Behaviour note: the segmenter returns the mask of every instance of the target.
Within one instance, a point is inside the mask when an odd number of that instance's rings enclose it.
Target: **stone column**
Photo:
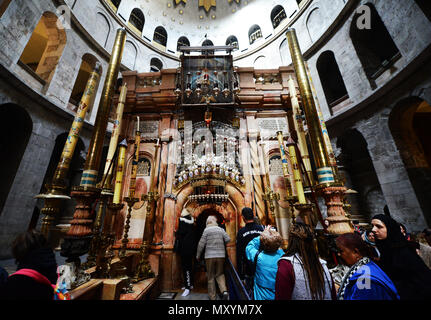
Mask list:
[[[356,129],[361,132],[367,142],[367,146],[383,193],[391,215],[394,219],[404,224],[411,232],[422,231],[427,225],[425,218],[404,164],[390,130],[388,121],[390,110],[384,110],[365,121],[361,121],[357,124]]]

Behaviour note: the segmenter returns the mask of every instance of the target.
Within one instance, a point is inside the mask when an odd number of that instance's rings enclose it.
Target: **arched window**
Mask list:
[[[431,19],[431,1],[427,0],[415,0],[416,3],[427,17],[430,21]]]
[[[187,38],[183,36],[178,39],[177,46],[177,51],[179,51],[179,48],[182,46],[190,46],[190,42],[189,42],[188,38]]]
[[[363,24],[363,14],[357,13],[353,19],[350,30],[350,36],[360,61],[369,80],[373,89],[377,88],[375,81],[384,71],[393,65],[397,59],[401,56],[399,51],[375,8],[372,4],[366,4],[370,11],[371,15],[371,28]]]
[[[202,43],[202,46],[214,46],[213,42],[211,40],[207,39]],[[214,50],[210,50],[206,51],[202,51],[202,54],[205,55],[214,55]]]
[[[79,103],[84,93],[86,86],[91,74],[93,71],[98,60],[91,54],[85,54],[82,58],[81,64],[69,101],[68,108],[74,112],[78,110]],[[92,110],[91,108],[87,110],[86,119],[90,119]],[[95,89],[97,93],[97,88],[95,88]]]
[[[262,32],[260,26],[256,25],[253,25],[249,30],[248,36],[249,34],[249,39],[250,45],[252,44],[258,39],[263,37]]]
[[[31,135],[33,126],[32,119],[24,108],[13,104],[0,105],[0,115],[1,119],[11,119],[14,121],[5,121],[0,128],[0,148],[2,156],[0,160],[0,214],[2,212],[10,191]]]
[[[0,1],[0,17],[2,17],[2,16],[7,9],[12,0],[2,0],[4,1]]]
[[[274,7],[271,13],[271,18],[272,24],[274,29],[278,27],[283,20],[287,18],[285,11],[283,7],[279,5],[275,6],[277,7]]]
[[[333,52],[331,51],[324,51],[319,57],[317,61],[317,69],[321,82],[326,98],[329,108],[336,105],[343,100],[349,97],[348,96],[347,90]]]
[[[107,3],[111,8],[114,12],[117,12],[121,2],[121,0],[106,0]]]
[[[111,28],[109,23],[108,20],[105,15],[99,12],[98,12],[96,16],[96,22],[97,28],[95,28],[94,33],[93,35],[96,41],[104,47],[106,47],[109,37]]]
[[[152,58],[150,62],[150,72],[158,72],[162,70],[163,69],[163,65],[162,61],[161,61],[157,58]]]
[[[227,45],[231,45],[235,47],[237,48],[233,50],[238,50],[239,48],[239,43],[237,37],[236,37],[232,35],[228,37],[225,44]]]
[[[167,42],[167,34],[166,29],[160,26],[155,29],[153,39],[153,44],[154,44],[163,50],[167,49],[166,48]]]
[[[61,23],[58,19],[56,15],[50,12],[45,12],[37,25],[20,58],[19,63],[28,70],[33,72],[46,84],[50,82],[54,74],[57,65],[66,44],[66,33],[64,28],[59,28]]]
[[[144,26],[145,22],[145,18],[143,13],[140,9],[136,8],[131,12],[131,14],[129,20],[129,27],[135,32],[140,35],[142,35],[142,33]]]

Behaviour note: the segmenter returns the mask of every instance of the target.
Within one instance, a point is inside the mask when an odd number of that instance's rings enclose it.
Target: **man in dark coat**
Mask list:
[[[193,285],[193,275],[192,271],[193,267],[193,260],[195,255],[196,249],[195,230],[194,223],[194,219],[191,215],[187,209],[184,209],[181,214],[179,225],[176,235],[177,236],[178,244],[177,252],[181,258],[181,265],[182,267],[185,285],[184,290],[182,296],[188,296]]]
[[[254,219],[254,215],[251,208],[245,207],[242,211],[242,217],[245,223],[245,226],[239,230],[237,235],[236,242],[237,271],[241,280],[245,281],[246,286],[249,291],[253,288],[253,273],[252,268],[246,258],[245,249],[250,241],[261,234],[265,228],[263,226],[256,223]]]

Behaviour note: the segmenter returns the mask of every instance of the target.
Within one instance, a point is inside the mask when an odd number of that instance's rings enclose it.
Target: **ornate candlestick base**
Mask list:
[[[44,206],[40,212],[46,216],[42,219],[41,232],[46,238],[50,244],[50,228],[53,222],[60,211],[62,202],[66,200],[70,200],[72,198],[65,194],[66,187],[46,185],[47,189],[50,190],[48,193],[35,196],[36,199],[44,199]]]
[[[263,196],[263,198],[266,202],[267,201],[270,211],[268,215],[270,225],[274,225],[276,220],[275,219],[274,213],[275,207],[274,202],[276,202],[280,200],[280,196],[279,194],[274,192],[269,188],[268,189],[267,187],[266,192]]]
[[[88,252],[91,243],[92,237],[93,214],[92,205],[99,196],[101,191],[100,189],[88,187],[74,187],[71,195],[77,200],[74,216],[71,222],[71,227],[68,232],[61,247],[61,256],[67,257],[66,263],[73,263],[76,268],[76,273],[75,280],[72,285],[73,288],[77,287],[90,280],[90,275],[84,273],[81,267],[80,257]]]
[[[331,234],[336,235],[340,235],[345,233],[349,233],[353,232],[353,228],[351,222],[348,218],[343,208],[343,201],[347,188],[343,186],[331,185],[333,186],[325,186],[321,188],[321,192],[325,200],[327,207],[327,220],[329,224],[327,231]]]
[[[303,221],[303,222],[309,226],[314,229],[313,222],[312,224],[313,218],[312,220],[314,204],[310,203],[303,204],[299,203],[295,203],[294,206],[299,212],[297,216],[298,217],[300,217]]]
[[[296,204],[298,200],[296,196],[287,196],[289,197],[285,198],[285,202],[286,200],[289,204],[291,215],[292,224],[294,224],[296,220],[295,209],[295,202]]]
[[[126,256],[127,245],[129,241],[128,240],[128,234],[130,227],[130,222],[132,210],[135,203],[139,202],[138,198],[131,197],[127,197],[123,199],[128,203],[128,213],[124,229],[124,234],[122,242],[122,246],[119,252],[120,264],[119,262],[118,266],[115,271],[116,275],[116,278],[127,278],[127,287],[125,288],[127,293],[134,293],[130,277],[127,274],[127,268],[125,265],[124,260]]]
[[[135,283],[155,276],[154,272],[153,272],[149,263],[148,258],[149,244],[145,241],[144,241],[141,247],[140,253],[141,257],[139,264],[138,264],[136,272],[132,280]]]
[[[112,248],[114,241],[114,235],[112,229],[113,223],[118,212],[120,212],[124,206],[124,204],[114,204],[110,203],[107,207],[104,224],[104,226],[101,238],[100,245],[96,260],[96,276],[99,278],[110,278],[111,266],[111,262],[115,254]]]

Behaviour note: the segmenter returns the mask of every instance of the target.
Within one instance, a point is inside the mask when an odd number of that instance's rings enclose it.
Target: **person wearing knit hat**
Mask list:
[[[185,286],[184,287],[184,291],[182,295],[184,297],[189,295],[190,291],[193,287],[193,262],[196,249],[195,232],[194,219],[188,210],[185,208],[181,211],[181,216],[179,220],[179,225],[176,234],[178,242],[178,247],[176,251],[181,257],[181,265],[183,273]]]

